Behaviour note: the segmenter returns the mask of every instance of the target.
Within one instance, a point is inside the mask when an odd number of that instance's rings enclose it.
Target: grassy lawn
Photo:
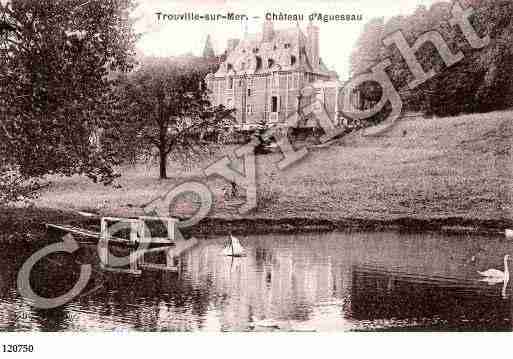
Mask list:
[[[365,138],[359,133],[353,133],[326,148],[311,149],[307,157],[283,172],[278,170],[275,164],[282,158],[279,153],[257,156],[258,187],[258,209],[243,217],[279,218],[294,217],[335,219],[350,218],[373,219],[392,219],[402,217],[426,219],[444,217],[456,217],[480,219],[513,219],[511,200],[512,169],[511,150],[513,112],[495,112],[493,113],[434,119],[411,119],[402,121],[390,132],[379,138]],[[168,173],[172,179],[159,181],[157,167],[152,165],[121,168],[122,178],[118,181],[120,188],[107,187],[93,183],[82,177],[52,178],[52,184],[35,202],[36,206],[63,209],[87,210],[110,215],[142,215],[142,205],[179,183],[192,178],[207,181],[215,196],[215,208],[211,216],[231,218],[239,217],[236,206],[225,200],[224,193],[227,183],[221,178],[202,178],[201,166],[187,172],[171,162]],[[179,201],[176,207],[176,214],[190,213],[193,206],[187,201]],[[201,165],[207,166],[211,159]]]

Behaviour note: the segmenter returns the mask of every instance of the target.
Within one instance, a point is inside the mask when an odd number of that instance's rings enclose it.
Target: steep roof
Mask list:
[[[227,50],[226,59],[220,66],[219,70],[215,74],[216,77],[223,77],[229,75],[252,74],[268,73],[276,71],[285,70],[314,71],[306,52],[307,38],[298,26],[290,28],[274,30],[272,38],[268,41],[264,41],[262,33],[251,34],[247,34],[239,41],[232,41],[235,47]],[[329,75],[329,71],[323,63],[320,63],[318,69],[314,72],[320,72]]]

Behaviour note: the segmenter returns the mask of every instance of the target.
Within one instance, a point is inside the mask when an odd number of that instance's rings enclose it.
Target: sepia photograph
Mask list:
[[[367,332],[370,339],[383,332],[430,332],[513,332],[513,283],[509,283],[513,262],[512,149],[513,127],[513,2],[506,0],[399,0],[392,2],[369,0],[261,0],[0,0],[0,331],[8,333],[99,333],[126,337],[147,332],[232,333],[279,333],[308,338],[330,333]],[[2,353],[38,353],[32,340],[0,340]]]

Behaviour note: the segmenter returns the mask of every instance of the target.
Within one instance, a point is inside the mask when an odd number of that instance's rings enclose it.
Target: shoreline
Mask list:
[[[209,217],[199,222],[193,229],[186,231],[196,235],[215,234],[225,234],[229,231],[239,234],[257,233],[261,234],[278,233],[282,234],[343,231],[379,231],[386,230],[402,232],[419,233],[435,232],[459,235],[465,234],[470,235],[503,235],[505,229],[513,226],[513,221],[507,220],[495,220],[473,219],[457,217],[424,219],[410,218],[402,218],[382,220],[363,218],[348,218],[333,220],[310,218],[281,218],[277,219],[261,218],[231,218]]]
[[[347,218],[332,220],[316,218],[288,217],[274,219],[261,217],[236,218],[222,217],[207,217],[191,228],[181,230],[186,234],[199,236],[224,235],[230,232],[240,235],[255,234],[271,234],[323,233],[338,231],[395,231],[409,233],[424,233],[435,232],[453,235],[482,235],[489,236],[504,235],[505,228],[513,228],[513,221],[504,219],[493,220],[487,219],[476,219],[457,217],[419,219],[407,217],[381,220],[365,218]],[[0,243],[24,243],[42,240],[46,235],[46,223],[66,224],[78,226],[90,229],[99,228],[99,216],[91,217],[86,217],[72,211],[46,208],[5,208],[0,208],[0,226],[3,230],[0,236]]]

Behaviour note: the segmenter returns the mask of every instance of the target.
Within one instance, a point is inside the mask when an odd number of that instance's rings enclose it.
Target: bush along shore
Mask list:
[[[439,232],[456,234],[502,235],[505,228],[513,228],[513,220],[482,220],[459,218],[422,219],[404,218],[399,218],[391,220],[376,220],[352,218],[332,220],[309,218],[285,218],[277,219],[253,217],[249,218],[231,218],[209,217],[202,220],[193,227],[181,230],[184,235],[203,237],[225,235],[230,232],[241,235],[278,233],[287,234],[315,232],[348,231],[376,231],[391,230],[405,232]],[[1,217],[0,224],[4,230],[0,238],[0,243],[18,243],[40,241],[48,239],[46,225],[48,223],[72,225],[96,231],[100,231],[100,217],[86,217],[70,211],[40,208],[8,208],[4,207],[0,209]]]

